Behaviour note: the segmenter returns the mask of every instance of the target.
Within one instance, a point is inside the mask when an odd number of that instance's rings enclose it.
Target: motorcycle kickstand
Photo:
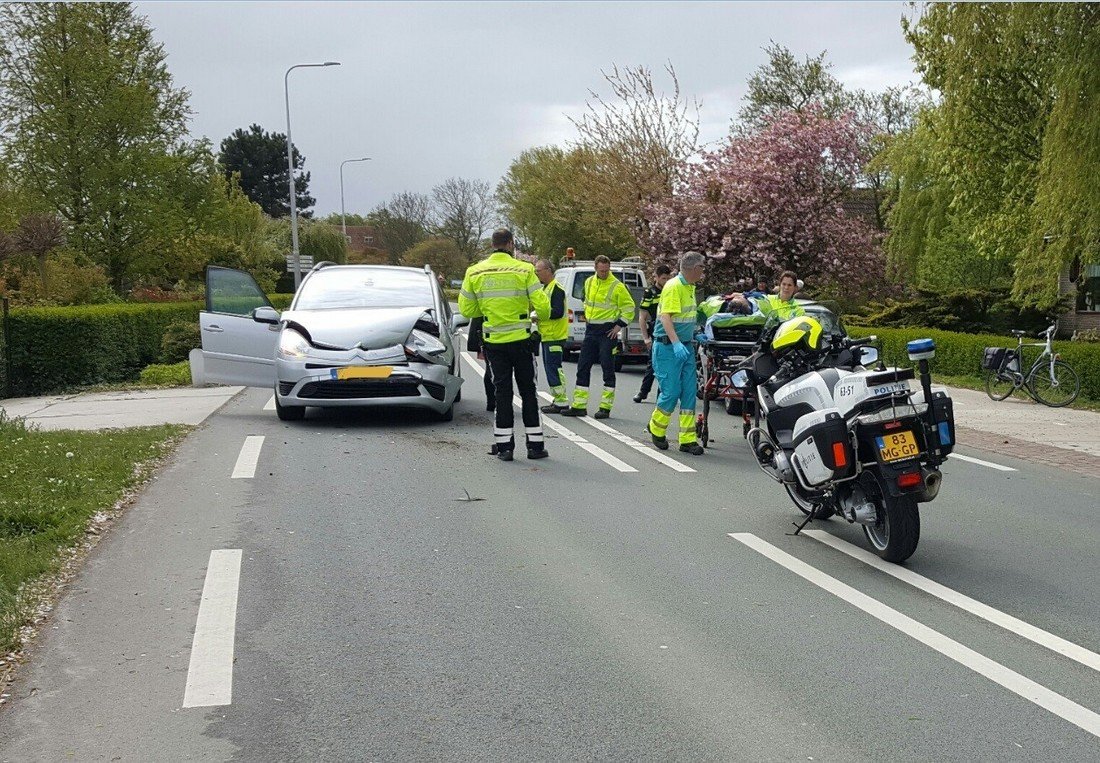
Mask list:
[[[786,535],[793,537],[799,535],[806,525],[813,521],[817,515],[819,504],[815,503],[804,521],[800,524],[796,522],[791,523],[796,526],[796,530],[793,532],[787,532]]]

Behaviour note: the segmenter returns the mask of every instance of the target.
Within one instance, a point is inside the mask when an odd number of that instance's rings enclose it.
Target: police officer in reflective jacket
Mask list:
[[[521,401],[528,459],[547,457],[541,425],[535,381],[535,366],[531,348],[532,311],[540,322],[549,317],[549,300],[542,290],[532,264],[514,259],[514,237],[508,229],[499,229],[492,234],[493,251],[488,258],[472,265],[467,270],[460,290],[458,303],[460,312],[468,318],[483,317],[484,352],[494,380],[496,404],[494,435],[494,450],[501,461],[512,461],[515,446],[512,398],[514,377]]]
[[[603,372],[603,391],[595,419],[608,419],[614,402],[616,381],[615,356],[619,349],[619,333],[634,319],[635,303],[626,286],[611,273],[610,259],[603,255],[595,257],[595,273],[586,279],[583,288],[586,329],[578,360],[576,380],[571,407],[562,414],[566,416],[586,416],[591,369],[598,360]]]

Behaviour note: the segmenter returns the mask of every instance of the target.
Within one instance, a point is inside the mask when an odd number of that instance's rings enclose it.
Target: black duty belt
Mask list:
[[[673,344],[673,340],[666,336],[659,337],[654,337],[654,340],[659,343],[668,345]],[[692,341],[682,342],[682,343],[689,346],[693,345],[695,343]]]

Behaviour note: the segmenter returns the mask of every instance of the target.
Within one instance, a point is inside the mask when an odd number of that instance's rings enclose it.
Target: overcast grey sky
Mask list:
[[[667,60],[675,65],[684,94],[701,99],[702,140],[722,138],[736,112],[748,77],[765,59],[762,49],[772,39],[801,56],[827,50],[836,75],[848,86],[876,89],[917,80],[899,20],[913,11],[900,2],[712,2],[548,2],[406,3],[138,2],[165,47],[175,83],[191,90],[192,133],[217,143],[234,129],[255,122],[272,131],[286,132],[282,74],[294,63],[339,60],[341,67],[295,70],[290,77],[292,138],[306,160],[319,215],[340,209],[338,166],[343,159],[371,155],[373,161],[345,167],[345,195],[348,212],[365,212],[400,190],[424,192],[448,176],[487,179],[494,184],[524,148],[567,141],[575,135],[566,115],[580,115],[589,89],[606,93],[600,69],[643,64],[659,71]]]

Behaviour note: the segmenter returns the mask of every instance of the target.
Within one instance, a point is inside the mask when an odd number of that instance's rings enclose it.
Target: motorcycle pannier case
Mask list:
[[[1000,369],[1004,362],[1008,349],[1001,347],[987,347],[984,351],[981,368],[987,371],[996,371]]]
[[[845,419],[835,407],[804,415],[798,419],[793,431],[793,462],[810,485],[820,485],[829,481],[846,479],[854,476],[856,472],[856,459],[848,435]]]

